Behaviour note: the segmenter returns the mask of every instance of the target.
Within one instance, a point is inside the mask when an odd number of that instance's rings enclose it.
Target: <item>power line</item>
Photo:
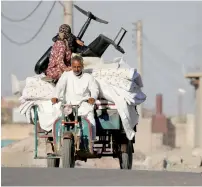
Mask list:
[[[145,33],[143,33],[143,38],[147,43],[151,45],[153,49],[160,53],[164,56],[164,58],[168,59],[168,60],[173,62],[181,66],[181,63],[178,62],[174,60],[168,55],[160,48],[158,47],[149,40]]]
[[[65,5],[60,1],[58,1],[59,4],[64,8],[65,8]]]
[[[164,59],[168,59],[161,62],[165,62],[165,63],[169,61],[172,62],[176,63],[176,64],[180,65],[181,72],[184,77],[185,72],[184,67],[183,65],[185,64],[179,64],[181,63],[177,62],[174,60],[169,56],[161,49],[159,48],[149,40],[145,33],[143,33],[143,40],[144,38],[146,42],[147,40],[147,43],[151,45],[152,47],[149,51],[151,51],[152,54],[153,53],[152,50],[151,49],[153,48],[154,49],[153,52],[156,48],[156,52],[158,53],[160,52],[163,56]],[[186,79],[182,79],[184,80],[183,82],[184,82],[183,84],[186,84],[187,83]],[[178,81],[176,77],[174,81]],[[153,63],[157,66],[155,67],[158,67],[155,63]],[[182,83],[182,82],[179,82],[181,85]],[[173,76],[172,74],[171,79]],[[160,55],[159,53],[158,57]],[[171,63],[166,63],[169,64]]]
[[[55,0],[50,10],[47,15],[47,16],[39,29],[34,36],[33,36],[28,40],[24,42],[18,42],[13,40],[8,36],[5,34],[3,30],[1,30],[1,32],[6,39],[10,41],[10,42],[20,46],[23,45],[30,43],[30,42],[36,38],[38,34],[39,34],[46,23],[54,7],[56,3],[56,2]]]
[[[5,13],[1,12],[2,17],[9,21],[14,22],[21,22],[25,20],[31,16],[39,7],[41,5],[42,1],[40,1],[34,9],[25,17],[20,19],[16,19],[10,18],[3,14]]]
[[[167,61],[171,62],[175,62],[174,63],[179,65],[181,69],[181,72],[183,76],[185,75],[185,71],[184,64],[182,64],[174,60],[161,49],[151,42],[148,38],[144,32],[143,34],[143,38],[146,42],[152,46],[151,50],[149,51],[152,51],[152,48],[154,52],[156,48],[156,52],[163,55],[162,57],[165,59],[168,59],[164,61],[163,62],[169,62]],[[185,79],[184,80],[186,83]],[[170,63],[166,63],[168,64]]]

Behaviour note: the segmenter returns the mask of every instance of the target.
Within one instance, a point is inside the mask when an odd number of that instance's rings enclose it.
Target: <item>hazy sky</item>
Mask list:
[[[137,59],[136,50],[132,43],[134,31],[132,23],[140,19],[143,21],[143,71],[144,91],[148,97],[144,105],[148,108],[154,108],[155,104],[155,96],[158,92],[163,94],[164,106],[163,106],[165,114],[175,114],[177,110],[178,87],[187,90],[184,99],[184,112],[192,112],[194,104],[194,93],[193,88],[189,85],[189,81],[184,78],[184,72],[188,67],[194,68],[198,67],[202,71],[202,12],[202,2],[139,2],[135,1],[131,2],[108,1],[98,2],[76,2],[74,3],[86,10],[90,11],[94,14],[103,19],[109,21],[108,25],[103,24],[93,21],[83,38],[86,44],[90,43],[95,37],[102,33],[113,39],[122,26],[128,31],[121,45],[127,53],[123,56],[131,67],[137,67]],[[37,61],[52,43],[51,38],[57,33],[59,25],[63,22],[63,7],[57,2],[53,11],[45,26],[37,37],[29,44],[22,46],[17,46],[11,43],[1,35],[2,39],[2,96],[11,94],[11,88],[10,77],[11,73],[15,74],[21,81],[29,76],[34,75],[34,67]],[[2,18],[2,30],[11,38],[19,42],[23,42],[32,37],[41,25],[50,9],[53,2],[43,2],[37,11],[31,17],[24,21],[17,23],[10,22]],[[31,12],[38,2],[34,1],[8,2],[3,1],[2,4],[2,12],[9,17],[16,19],[24,17]],[[86,17],[75,9],[73,13],[74,19],[74,34],[77,35],[86,18]],[[111,46],[104,55],[104,59],[111,60],[115,57],[122,56]]]

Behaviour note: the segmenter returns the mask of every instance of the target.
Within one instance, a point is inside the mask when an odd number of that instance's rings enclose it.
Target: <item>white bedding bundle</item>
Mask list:
[[[129,105],[138,105],[145,101],[146,99],[146,95],[142,92],[141,87],[142,89],[143,85],[140,74],[139,73],[138,74],[136,69],[132,68],[111,68],[107,69],[97,69],[92,72],[92,74],[100,84],[100,81],[104,82],[111,86],[115,91],[118,94],[124,97],[124,98]]]
[[[102,69],[94,69],[92,73],[93,77],[94,76],[98,83],[100,87],[100,97],[102,97],[114,103],[115,103],[117,109],[121,118],[124,129],[126,133],[127,139],[132,140],[135,135],[134,129],[135,125],[137,125],[138,124],[139,116],[135,108],[136,105],[140,105],[142,103],[146,100],[146,96],[142,91],[141,89],[143,86],[142,80],[140,75],[135,68],[104,68]]]
[[[21,101],[22,99],[27,100],[50,100],[52,97],[52,93],[54,89],[54,86],[51,84],[42,80],[41,78],[45,77],[44,73],[36,76],[26,78],[26,83],[24,88],[22,92],[22,94]]]

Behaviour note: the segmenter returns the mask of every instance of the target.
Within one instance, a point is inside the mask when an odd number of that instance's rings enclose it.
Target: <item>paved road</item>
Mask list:
[[[47,186],[51,185],[58,186],[80,186],[78,185],[87,186],[108,186],[115,185],[119,186],[124,185],[146,185],[160,185],[164,186],[168,185],[170,186],[174,185],[176,186],[185,185],[194,186],[198,185],[202,185],[202,175],[199,173],[172,172],[148,171],[138,171],[132,170],[128,171],[118,170],[89,169],[77,169],[47,168],[2,168],[2,186]]]

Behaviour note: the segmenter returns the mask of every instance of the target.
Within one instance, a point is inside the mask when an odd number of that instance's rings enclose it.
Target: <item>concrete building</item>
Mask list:
[[[195,123],[194,128],[195,126],[194,135],[192,136],[196,137],[194,139],[194,147],[197,147],[202,148],[202,72],[194,73],[189,73],[185,75],[185,79],[186,78],[190,79],[190,84],[194,87],[195,91],[196,106],[195,107]]]

